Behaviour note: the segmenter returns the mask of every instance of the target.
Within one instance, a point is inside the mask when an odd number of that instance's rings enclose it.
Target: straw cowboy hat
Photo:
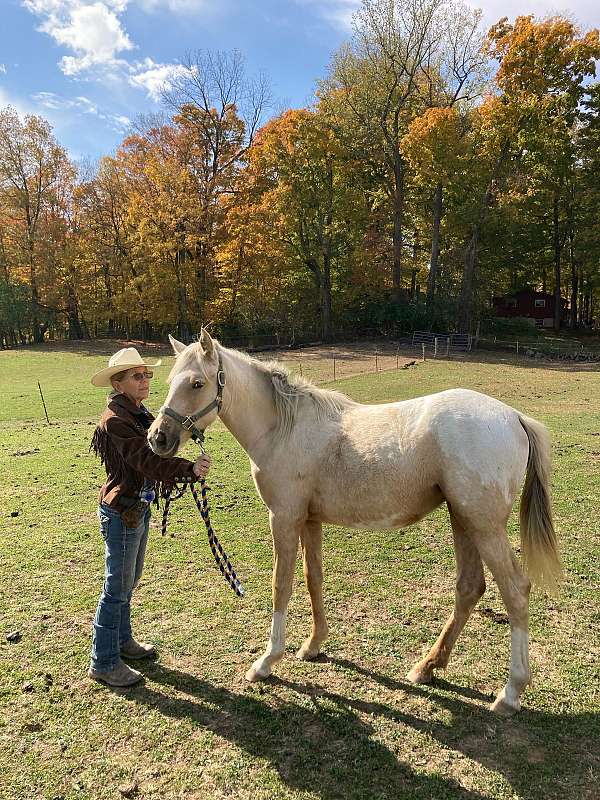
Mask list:
[[[101,370],[92,376],[91,383],[97,387],[111,387],[111,378],[118,373],[136,367],[144,367],[151,368],[159,366],[162,363],[160,359],[153,365],[143,360],[136,348],[131,347],[121,349],[110,358],[108,367]]]

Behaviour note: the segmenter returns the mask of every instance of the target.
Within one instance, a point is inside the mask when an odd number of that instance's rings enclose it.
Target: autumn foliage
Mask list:
[[[33,116],[22,121],[10,107],[0,111],[0,335],[3,346],[55,336],[125,335],[159,339],[169,329],[185,340],[209,319],[224,337],[265,334],[286,338],[331,337],[340,332],[391,331],[426,325],[471,330],[488,312],[491,295],[527,287],[551,291],[569,303],[571,326],[592,324],[600,287],[600,242],[597,228],[600,89],[593,80],[600,49],[598,31],[582,32],[567,18],[501,20],[477,40],[478,15],[456,6],[447,33],[425,51],[410,53],[401,30],[378,26],[390,5],[364,1],[355,43],[338,52],[312,106],[288,110],[259,126],[261,107],[244,114],[244,97],[231,91],[240,71],[231,74],[226,96],[204,94],[201,72],[192,71],[194,93],[181,84],[183,100],[170,96],[172,115],[168,121],[142,125],[91,170],[76,169],[44,120]],[[452,10],[440,0],[431,5],[431,25]]]

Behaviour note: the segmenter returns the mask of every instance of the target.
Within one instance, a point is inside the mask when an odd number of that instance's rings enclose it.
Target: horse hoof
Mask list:
[[[271,673],[270,667],[262,665],[257,665],[256,663],[246,672],[245,679],[249,682],[255,682],[266,679]]]
[[[520,702],[518,701],[514,704],[507,701],[506,697],[500,695],[490,706],[491,711],[499,716],[506,718],[512,717],[514,715],[520,710]]]
[[[433,674],[431,670],[425,669],[418,665],[417,665],[410,670],[405,679],[412,684],[430,684],[433,678]]]
[[[297,652],[296,655],[297,659],[302,660],[308,661],[315,660],[319,655],[321,651],[317,648],[312,648],[304,643]]]

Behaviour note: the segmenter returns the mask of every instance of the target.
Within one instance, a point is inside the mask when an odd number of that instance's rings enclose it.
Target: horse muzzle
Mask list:
[[[175,433],[169,430],[167,425],[161,424],[163,421],[155,420],[149,430],[147,437],[150,446],[154,453],[159,456],[165,458],[173,457],[177,452],[180,446],[180,439],[179,432]]]

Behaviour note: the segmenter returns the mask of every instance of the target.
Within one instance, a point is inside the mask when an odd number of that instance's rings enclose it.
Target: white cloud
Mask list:
[[[206,0],[136,0],[138,5],[147,12],[152,12],[164,8],[173,13],[180,14],[192,14],[197,13],[206,9]]]
[[[577,22],[585,29],[598,26],[598,11],[597,0],[571,0],[568,6],[561,7],[551,0],[529,0],[525,5],[522,0],[466,0],[473,7],[480,8],[483,13],[483,21],[484,27],[489,27],[505,16],[512,20],[519,16],[532,14],[539,19],[555,15],[565,16]]]
[[[360,6],[360,0],[296,0],[297,4],[309,8],[332,25],[347,32],[351,32],[353,15]]]
[[[530,0],[526,3],[521,0],[465,0],[471,7],[483,10],[483,27],[489,27],[506,15],[511,20],[520,15],[532,14],[538,18],[556,15],[566,16],[573,19],[584,28],[598,27],[598,9],[597,0],[570,0],[569,5],[562,7],[552,0]],[[294,0],[297,4],[306,8],[339,29],[351,33],[353,15],[360,5],[360,0]]]
[[[32,97],[39,105],[46,109],[56,112],[73,112],[77,114],[90,114],[107,123],[110,128],[122,134],[129,129],[131,125],[130,119],[123,115],[118,115],[107,112],[101,109],[93,102],[84,96],[79,96],[71,98],[61,96],[51,92],[40,92]]]
[[[4,64],[0,64],[0,73],[5,74],[7,73],[7,70],[5,65]]]
[[[0,87],[0,109],[10,105],[21,117],[25,117],[26,115],[35,114],[36,110],[31,106],[27,100],[18,97],[14,97],[1,86]]]
[[[175,77],[186,74],[186,68],[178,64],[160,64],[156,63],[151,59],[147,57],[144,61],[132,66],[132,73],[129,78],[129,82],[133,87],[145,89],[149,97],[158,102],[161,98],[161,93],[169,84],[171,80]]]
[[[42,19],[39,30],[48,34],[60,45],[72,51],[75,55],[64,56],[59,63],[64,73],[68,75],[76,75],[94,67],[114,68],[121,66],[123,62],[116,58],[117,54],[135,48],[117,16],[126,9],[129,0],[97,0],[93,3],[82,0],[22,0],[27,9]]]

